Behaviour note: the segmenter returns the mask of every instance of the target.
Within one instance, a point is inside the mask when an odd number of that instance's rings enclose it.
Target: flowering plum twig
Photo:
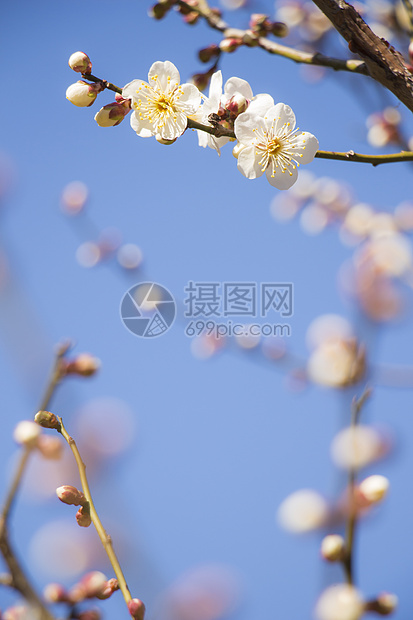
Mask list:
[[[346,152],[328,151],[318,150],[315,155],[316,158],[350,162],[365,163],[371,164],[375,167],[381,164],[413,161],[413,151],[403,151],[396,153],[374,155],[357,153],[352,150]],[[221,126],[206,125],[192,119],[188,118],[187,128],[205,132],[216,137],[228,137],[236,140],[235,133],[231,130]],[[118,94],[122,93],[122,89],[112,83],[105,80],[89,74],[83,74],[82,77],[95,83],[100,83],[106,88]]]
[[[354,555],[353,551],[354,547],[355,532],[357,521],[357,509],[355,500],[357,468],[353,466],[349,469],[348,492],[348,518],[346,528],[346,538],[345,547],[346,551],[342,562],[348,584],[353,586],[354,582],[353,559]],[[351,411],[351,428],[355,429],[358,424],[361,411],[365,403],[371,395],[372,391],[370,387],[366,387],[358,400],[355,396],[352,402]]]
[[[42,426],[49,428],[53,428],[61,434],[68,444],[74,456],[78,469],[83,492],[90,511],[90,517],[104,548],[115,573],[121,591],[125,601],[128,606],[132,602],[132,598],[119,562],[114,550],[111,537],[107,533],[102,524],[95,507],[91,494],[86,474],[86,466],[82,459],[75,440],[71,437],[65,428],[61,417],[55,416],[49,412],[45,411],[40,411],[36,416],[36,421]]]

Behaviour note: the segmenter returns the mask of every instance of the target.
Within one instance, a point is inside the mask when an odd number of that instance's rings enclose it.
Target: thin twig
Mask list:
[[[357,467],[351,467],[349,471],[348,490],[348,518],[346,526],[346,534],[345,538],[346,542],[346,554],[343,562],[343,566],[348,584],[353,585],[354,581],[353,561],[354,557],[354,545],[355,533],[357,522],[357,509],[355,499],[355,487],[357,472]],[[359,399],[354,398],[352,403],[351,412],[351,428],[355,429],[358,424],[361,411],[366,401],[371,396],[371,389],[367,386]]]
[[[57,429],[62,435],[68,444],[75,458],[78,468],[83,492],[89,504],[90,510],[90,515],[93,523],[113,568],[121,591],[126,603],[130,602],[132,598],[122,570],[114,550],[111,537],[106,532],[101,522],[95,507],[91,494],[86,474],[86,467],[82,459],[75,441],[68,433],[63,424],[62,420],[59,416],[60,428]]]

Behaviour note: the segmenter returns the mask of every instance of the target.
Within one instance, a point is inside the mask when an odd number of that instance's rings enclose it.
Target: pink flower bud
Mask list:
[[[53,460],[57,460],[61,458],[63,450],[63,446],[62,442],[59,437],[53,437],[46,435],[41,435],[38,439],[37,446],[38,449],[44,458]]]
[[[123,100],[123,102],[116,102],[108,104],[101,108],[97,113],[94,118],[98,125],[102,127],[107,127],[119,125],[125,117],[129,112],[131,108],[130,99],[127,100]]]
[[[94,375],[100,367],[100,360],[88,353],[82,353],[77,356],[74,360],[70,360],[67,364],[65,370],[65,374],[74,374],[86,377]]]
[[[258,38],[259,38],[257,34],[251,30],[247,30],[244,35],[242,39],[242,42],[249,47],[254,47],[258,45]]]
[[[81,80],[69,86],[66,91],[66,97],[70,102],[79,107],[88,107],[92,105],[96,99],[98,93],[105,89],[100,83],[96,83],[90,84],[82,80]]]
[[[102,572],[98,571],[92,571],[84,575],[79,584],[84,591],[84,598],[90,598],[99,597],[105,590],[107,586],[107,578]]]
[[[235,50],[239,48],[242,44],[243,43],[241,39],[233,38],[225,38],[220,42],[219,47],[221,51],[221,52],[230,53],[234,52]]]
[[[239,93],[232,96],[228,101],[225,106],[226,110],[228,110],[233,117],[235,117],[242,113],[246,111],[250,102],[249,100]]]
[[[39,411],[35,416],[34,421],[42,427],[51,429],[60,430],[61,425],[55,414],[48,411]]]
[[[77,522],[80,527],[89,527],[91,524],[91,519],[90,512],[89,508],[85,506],[81,506],[81,507],[76,514],[76,518]]]
[[[59,499],[65,504],[79,506],[83,506],[87,501],[83,493],[75,487],[70,485],[64,485],[57,488],[56,493]]]
[[[361,494],[366,501],[368,505],[374,504],[380,502],[386,495],[388,491],[390,485],[389,480],[385,477],[381,475],[371,475],[362,481],[359,485],[359,490]]]
[[[137,598],[135,598],[130,601],[127,604],[130,615],[136,620],[143,620],[145,612],[145,606],[141,600]]]
[[[249,25],[252,30],[261,36],[265,36],[270,30],[272,25],[267,15],[263,14],[252,14],[250,20]]]
[[[50,603],[67,602],[70,600],[67,592],[64,587],[60,584],[56,583],[49,583],[45,588],[43,594],[46,601]]]
[[[23,445],[29,447],[34,447],[38,442],[39,437],[41,432],[39,425],[34,422],[30,421],[20,421],[16,426],[13,433],[13,438],[18,444]]]
[[[88,55],[80,51],[79,51],[72,54],[69,59],[68,63],[71,69],[75,71],[83,74],[91,72],[92,67],[92,63]]]
[[[102,600],[104,600],[110,597],[113,593],[119,589],[118,579],[114,578],[110,578],[105,584],[102,588],[101,592],[97,594],[96,593],[96,597]]]
[[[171,8],[173,4],[173,0],[161,0],[154,5],[148,12],[149,16],[159,20],[163,18]]]
[[[219,56],[220,51],[219,47],[215,44],[212,44],[207,47],[200,50],[198,53],[199,60],[204,63],[210,62],[209,61],[213,58]]]

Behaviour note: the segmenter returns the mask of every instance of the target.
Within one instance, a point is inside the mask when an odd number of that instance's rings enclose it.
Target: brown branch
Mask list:
[[[413,76],[405,65],[403,58],[389,43],[375,34],[364,21],[355,8],[343,0],[312,0],[330,20],[335,28],[349,44],[349,48],[353,53],[357,53],[364,62],[371,77],[393,93],[409,110],[413,112]]]

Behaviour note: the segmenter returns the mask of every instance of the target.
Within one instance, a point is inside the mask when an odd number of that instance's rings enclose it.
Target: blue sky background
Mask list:
[[[1,143],[3,175],[12,178],[1,212],[2,262],[7,261],[9,276],[2,286],[0,301],[2,413],[0,488],[5,493],[16,449],[11,436],[16,423],[35,414],[52,361],[54,343],[68,337],[77,342],[76,352],[89,351],[100,358],[103,368],[93,380],[70,379],[59,390],[51,409],[64,417],[68,430],[76,436],[84,407],[94,399],[121,399],[130,410],[135,431],[127,426],[128,447],[120,458],[93,458],[92,446],[85,448],[97,507],[117,546],[133,595],[145,600],[149,618],[166,616],[157,611],[161,594],[185,574],[203,566],[225,566],[239,583],[238,605],[231,616],[240,620],[309,617],[321,588],[343,578],[339,568],[322,565],[318,552],[321,533],[298,539],[280,530],[274,515],[283,498],[299,488],[313,487],[329,497],[336,497],[344,481],[331,462],[328,448],[337,430],[347,422],[353,390],[339,394],[313,386],[300,393],[289,389],[285,374],[259,356],[240,351],[234,346],[207,362],[194,359],[180,319],[166,335],[154,340],[137,339],[125,330],[119,318],[119,305],[124,292],[141,278],[160,282],[181,300],[188,281],[294,282],[295,307],[289,348],[304,359],[307,354],[305,335],[309,323],[322,313],[336,313],[353,318],[356,311],[339,296],[336,271],[352,251],[339,243],[336,228],[315,237],[304,234],[296,220],[284,225],[272,220],[268,206],[277,192],[263,178],[252,183],[238,172],[229,146],[219,159],[215,152],[198,148],[196,134],[189,132],[170,147],[136,137],[127,120],[118,127],[102,130],[92,119],[99,107],[114,100],[110,93],[103,93],[92,108],[78,109],[65,100],[65,89],[77,79],[66,63],[70,54],[80,48],[91,56],[94,74],[121,86],[135,78],[145,79],[153,61],[169,59],[179,68],[183,82],[201,69],[195,51],[220,38],[202,24],[189,28],[173,13],[159,23],[147,17],[148,2],[94,0],[32,3],[24,0],[3,6],[1,32],[3,86]],[[412,452],[411,394],[406,390],[377,387],[362,419],[392,428],[396,443],[395,454],[365,472],[388,475],[392,486],[388,501],[359,526],[357,546],[357,581],[367,597],[385,589],[397,593],[401,601],[395,619],[412,614]],[[300,128],[315,133],[323,150],[374,152],[365,141],[365,114],[383,107],[377,88],[370,88],[368,103],[361,104],[353,98],[354,89],[366,87],[367,78],[334,73],[315,85],[302,80],[302,68],[256,49],[242,49],[221,59],[224,80],[234,75],[248,80],[255,93],[266,92],[294,108]],[[53,497],[37,497],[36,484],[45,474],[34,471],[17,503],[11,534],[38,588],[55,579],[71,585],[77,576],[53,572],[46,544],[41,559],[30,551],[39,529],[52,521],[63,520],[90,553],[85,567],[112,573],[99,550],[92,528],[78,532],[70,509]],[[75,179],[87,183],[90,193],[87,216],[99,230],[115,226],[126,242],[139,244],[144,254],[143,274],[126,274],[112,261],[87,270],[74,259],[77,246],[90,238],[86,222],[63,215],[58,204],[63,187]],[[351,185],[357,198],[388,212],[410,196],[412,167],[407,164],[378,167],[317,160],[307,167],[317,176],[332,176]],[[364,323],[360,337],[370,343],[374,363],[411,364],[412,322],[408,312],[402,320],[380,332]],[[105,617],[128,617],[119,593],[104,604]],[[249,12],[273,12],[273,2],[251,2]],[[247,11],[227,15],[232,24],[247,25]],[[54,485],[76,483],[76,473],[69,473]],[[15,599],[1,589],[0,609]],[[336,43],[337,54],[346,55],[346,46]],[[122,418],[104,424],[122,428]]]

